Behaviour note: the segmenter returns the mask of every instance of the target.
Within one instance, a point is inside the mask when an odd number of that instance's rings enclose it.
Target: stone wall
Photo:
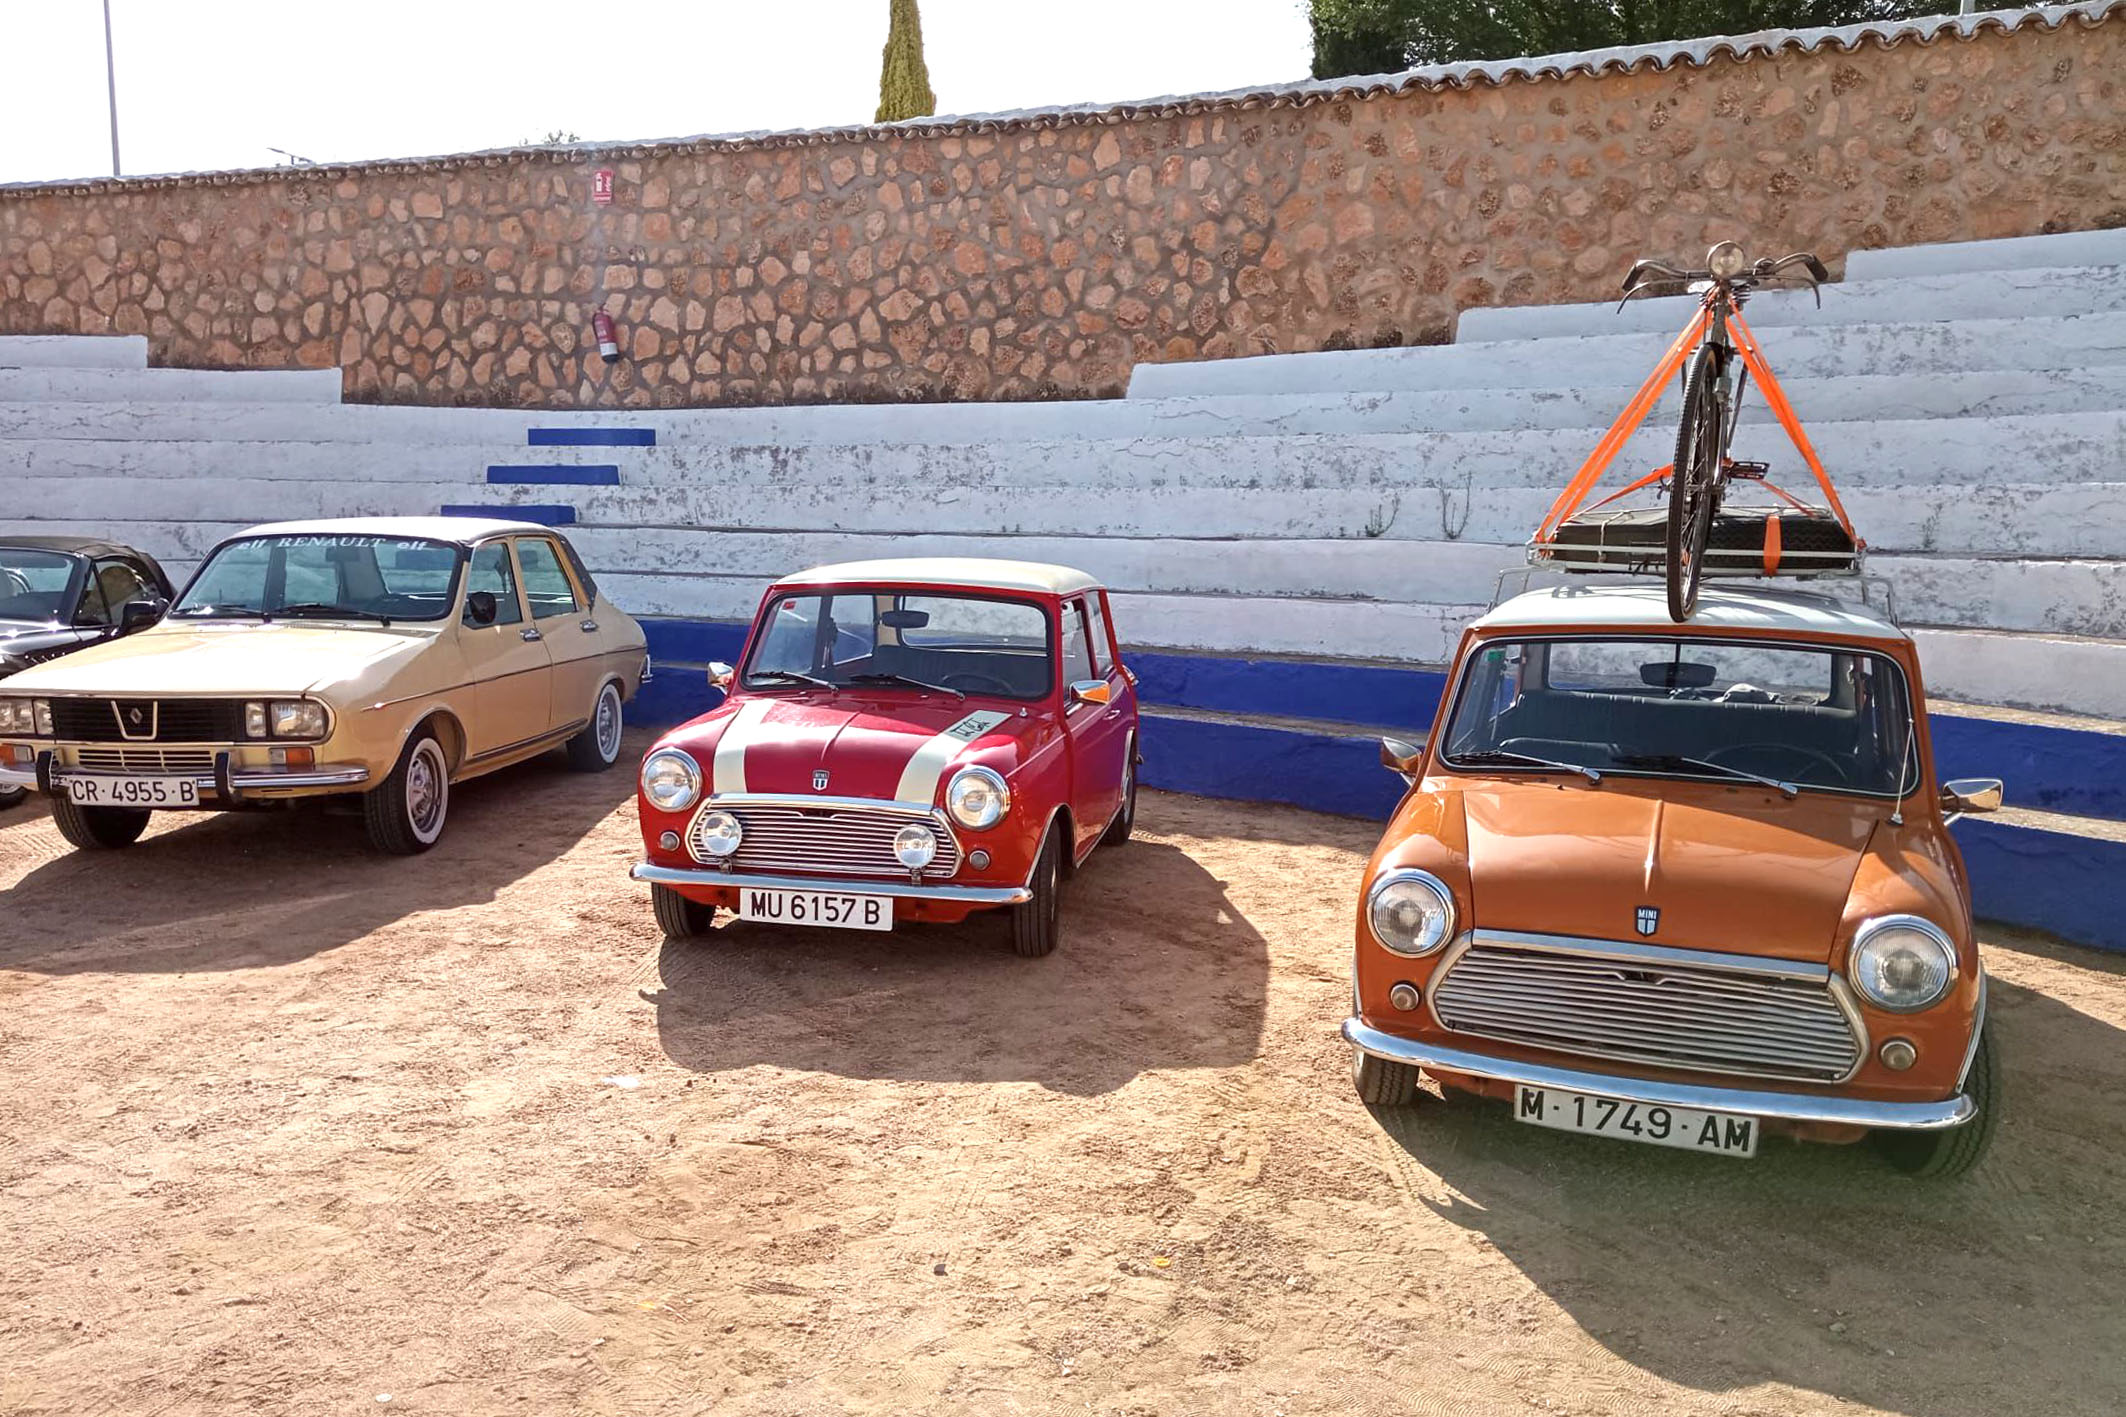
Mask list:
[[[1761,251],[1811,247],[1836,263],[1848,249],[2126,224],[2126,7],[2101,4],[2027,23],[1939,24],[1894,42],[1818,36],[1736,52],[1713,45],[1557,66],[1537,63],[1119,109],[598,150],[536,150],[360,166],[0,188],[0,333],[145,333],[157,362],[184,367],[343,367],[348,398],[367,401],[588,406],[1116,395],[1134,363],[1443,339],[1468,306],[1604,298],[1638,254],[1694,255],[1714,238],[1736,234]],[[627,357],[608,366],[590,343],[591,312],[612,313]],[[592,172],[615,170],[616,201],[591,203]]]

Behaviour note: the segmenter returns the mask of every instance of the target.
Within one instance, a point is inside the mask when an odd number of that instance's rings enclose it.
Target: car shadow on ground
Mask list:
[[[632,766],[650,739],[631,734],[619,764],[603,774],[571,774],[557,752],[453,787],[449,822],[437,847],[419,857],[384,856],[369,845],[358,806],[310,802],[291,810],[158,817],[147,838],[121,851],[76,852],[61,839],[41,798],[0,817],[0,869],[36,856],[45,858],[1,894],[0,968],[54,974],[106,971],[187,972],[273,965],[326,952],[409,915],[479,903],[568,851],[633,794]]]
[[[1985,1162],[1962,1181],[1919,1182],[1890,1170],[1866,1147],[1806,1145],[1768,1138],[1755,1161],[1739,1161],[1563,1134],[1515,1123],[1505,1105],[1464,1099],[1372,1112],[1419,1170],[1413,1189],[1440,1215],[1482,1236],[1611,1353],[1665,1380],[1721,1395],[1777,1383],[1915,1417],[2113,1411],[2126,1382],[2117,1281],[2126,1264],[2117,1215],[2116,1161],[2126,1141],[2126,1034],[2070,1006],[1994,979],[1991,1008],[2008,1089],[2001,1129]]]
[[[698,1073],[714,1073],[766,1063],[858,1078],[974,1082],[1032,1081],[1058,1092],[1087,1096],[1116,1089],[1146,1069],[1235,1066],[1255,1058],[1262,1032],[1268,971],[1267,942],[1230,903],[1221,883],[1176,846],[1142,840],[1098,850],[1066,886],[1061,904],[1062,944],[1051,957],[1025,960],[1012,952],[1005,913],[987,911],[958,926],[903,926],[890,934],[766,926],[722,918],[706,938],[665,941],[658,962],[661,988],[643,991],[656,1005],[660,1042],[673,1063]]]

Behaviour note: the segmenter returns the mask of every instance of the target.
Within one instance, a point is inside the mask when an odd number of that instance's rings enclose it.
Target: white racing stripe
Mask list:
[[[774,705],[774,700],[756,699],[744,704],[734,716],[719,739],[713,756],[711,790],[716,796],[747,791],[745,756],[754,729]]]
[[[926,809],[934,805],[938,784],[944,770],[964,748],[1009,719],[1009,714],[993,711],[976,711],[924,742],[905,767],[895,794],[896,801],[917,804]]]

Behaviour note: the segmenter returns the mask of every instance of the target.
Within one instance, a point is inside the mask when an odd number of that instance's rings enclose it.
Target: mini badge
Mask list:
[[[812,776],[812,785],[815,792],[824,792],[829,784],[829,772],[825,770],[816,770]]]
[[[1656,906],[1639,906],[1636,912],[1636,931],[1641,936],[1650,936],[1656,933],[1659,925],[1660,911]]]

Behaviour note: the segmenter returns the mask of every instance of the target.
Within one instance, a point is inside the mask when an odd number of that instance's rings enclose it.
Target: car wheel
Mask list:
[[[1137,787],[1137,749],[1133,734],[1126,751],[1120,811],[1108,828],[1103,840],[1107,845],[1121,845],[1130,840],[1133,833]]]
[[[666,885],[652,884],[652,905],[656,922],[668,939],[689,939],[708,933],[713,923],[717,907],[695,901]]]
[[[615,765],[620,757],[623,722],[623,706],[618,685],[609,682],[601,689],[590,723],[565,744],[570,769],[580,772],[602,772]]]
[[[27,797],[29,791],[23,787],[0,787],[0,811],[5,811],[21,804]]]
[[[1385,1060],[1354,1049],[1353,1081],[1361,1101],[1373,1106],[1406,1107],[1416,1102],[1419,1091],[1419,1069],[1413,1064]]]
[[[390,854],[409,855],[425,852],[441,837],[448,812],[450,785],[447,759],[435,736],[424,729],[409,743],[396,767],[383,784],[363,795],[364,813],[369,838],[376,849]]]
[[[78,850],[109,850],[130,846],[143,834],[152,814],[149,810],[119,807],[90,807],[78,805],[61,792],[53,796],[51,804],[54,820],[64,838]]]
[[[1032,898],[1011,908],[1011,928],[1014,951],[1022,957],[1040,957],[1053,953],[1059,942],[1059,904],[1063,832],[1060,822],[1051,825],[1037,857],[1030,881]]]
[[[1990,1026],[1983,1030],[1966,1082],[1966,1092],[1978,1107],[1975,1115],[1962,1125],[1944,1130],[1921,1132],[1875,1132],[1871,1137],[1872,1144],[1894,1169],[1922,1179],[1950,1179],[1962,1176],[1976,1166],[1989,1148],[2000,1118],[2002,1096],[1996,1050]]]

